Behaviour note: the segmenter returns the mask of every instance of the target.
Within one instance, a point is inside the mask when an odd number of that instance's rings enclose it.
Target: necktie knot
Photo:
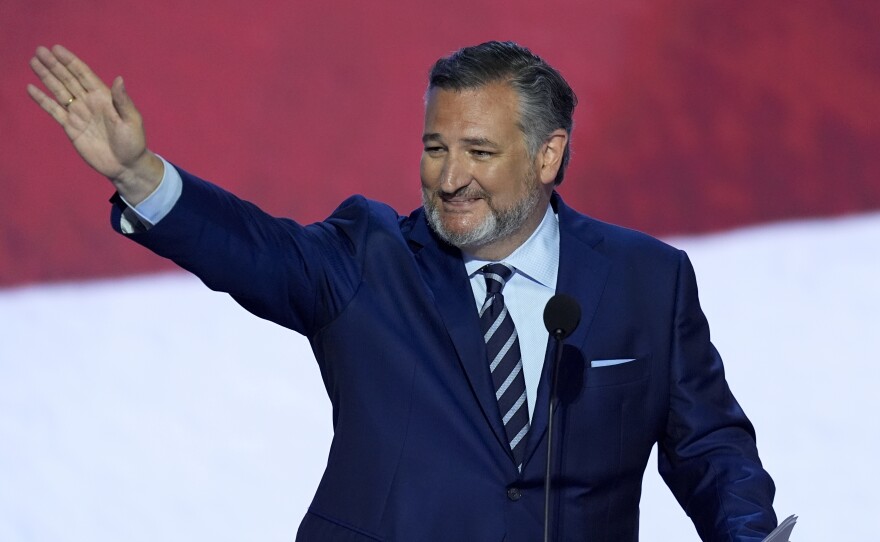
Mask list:
[[[513,268],[504,263],[495,263],[484,266],[481,270],[485,278],[487,290],[487,297],[500,292],[513,273]]]

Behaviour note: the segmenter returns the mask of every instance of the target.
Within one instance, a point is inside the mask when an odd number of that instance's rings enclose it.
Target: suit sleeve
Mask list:
[[[676,299],[670,390],[670,409],[665,434],[659,444],[659,470],[663,478],[695,525],[702,541],[759,542],[777,525],[772,505],[775,488],[769,475],[763,468],[758,455],[753,427],[732,394],[725,379],[721,358],[710,341],[708,324],[699,304],[694,271],[686,255],[681,252]]]
[[[291,220],[272,217],[251,203],[240,199],[220,188],[179,169],[183,183],[180,197],[168,214],[151,229],[126,235],[131,239],[195,274],[211,289],[229,293],[242,306],[256,315],[307,335],[312,334],[339,314],[354,294],[360,282],[362,264],[360,250],[369,220],[368,203],[362,198],[349,198],[324,222],[303,226]],[[120,216],[125,207],[122,201],[113,206],[111,224],[119,232]]]

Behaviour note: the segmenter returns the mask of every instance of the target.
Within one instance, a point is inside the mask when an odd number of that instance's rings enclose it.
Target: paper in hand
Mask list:
[[[778,525],[780,526],[775,529],[765,538],[763,542],[789,542],[789,538],[798,518],[794,515],[791,515]]]

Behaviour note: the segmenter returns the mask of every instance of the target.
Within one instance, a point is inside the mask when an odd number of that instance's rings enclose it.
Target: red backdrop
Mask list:
[[[491,39],[512,39],[530,47],[560,69],[578,93],[573,163],[561,191],[570,203],[595,216],[660,235],[698,232],[789,218],[832,215],[880,208],[880,32],[880,3],[871,1],[707,2],[700,0],[519,2],[501,1],[392,2],[347,0],[325,3],[280,0],[246,3],[228,0],[132,3],[115,0],[0,0],[0,285],[135,273],[169,267],[166,263],[110,232],[107,216],[111,187],[82,164],[57,126],[26,96],[25,84],[36,81],[26,64],[37,44],[63,43],[83,58],[107,81],[120,73],[146,118],[149,145],[169,160],[229,188],[271,212],[310,222],[324,217],[345,197],[355,192],[389,202],[404,213],[419,203],[418,165],[425,75],[432,61],[458,47]]]

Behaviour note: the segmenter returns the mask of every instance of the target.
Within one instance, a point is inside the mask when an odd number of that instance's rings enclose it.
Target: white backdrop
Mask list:
[[[291,541],[322,472],[331,434],[329,404],[306,340],[293,333],[249,315],[224,295],[210,292],[188,274],[168,274],[129,279],[0,290],[0,540],[5,542],[46,541]],[[731,387],[756,426],[762,459],[778,485],[776,508],[781,519],[793,512],[801,516],[794,538],[797,542],[876,539],[870,518],[878,507],[878,374],[876,358],[880,339],[880,213],[849,218],[771,225],[715,235],[671,240],[689,252],[697,272],[703,306],[712,327],[713,339],[724,357]],[[642,505],[641,540],[651,542],[698,540],[692,527],[659,478],[652,463],[646,475]]]

